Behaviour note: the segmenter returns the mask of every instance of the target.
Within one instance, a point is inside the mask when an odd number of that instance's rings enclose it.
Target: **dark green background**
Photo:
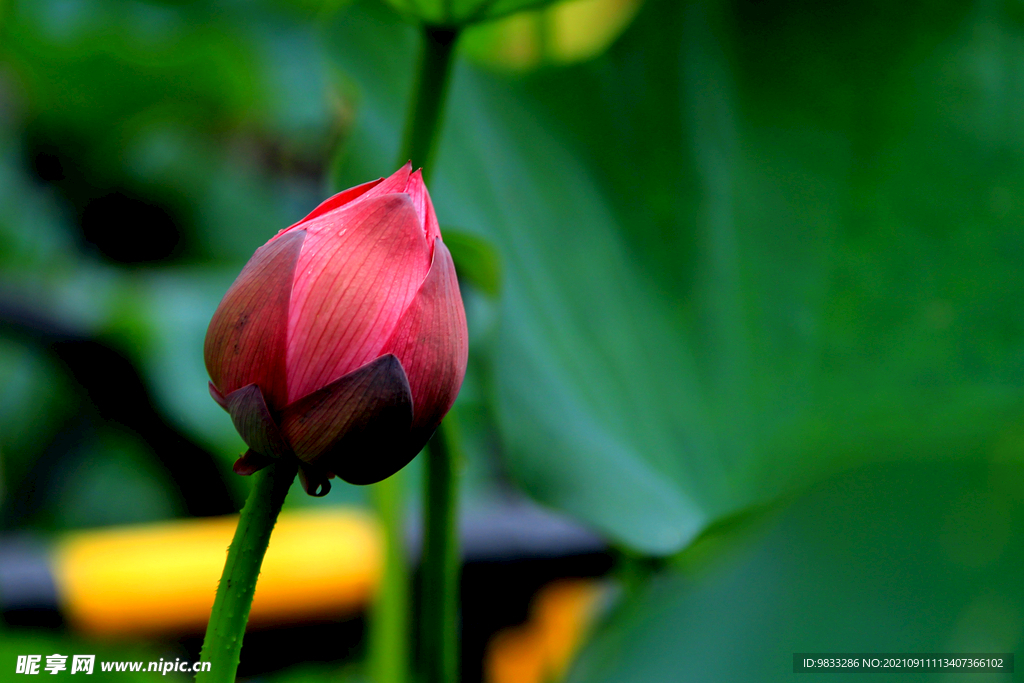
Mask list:
[[[1024,458],[1024,5],[1016,0],[969,2],[684,2],[648,0],[622,36],[592,62],[515,74],[457,61],[431,193],[459,258],[471,329],[472,365],[458,407],[468,451],[467,496],[486,499],[504,480],[585,523],[650,570],[645,579],[629,582],[570,676],[571,681],[774,680],[790,676],[794,651],[1014,651],[1024,638],[1021,489]],[[201,350],[206,323],[226,287],[254,249],[333,190],[393,171],[418,45],[416,29],[383,3],[76,0],[7,1],[0,8],[0,292],[10,301],[118,349],[138,368],[159,416],[212,453],[236,502],[246,485],[226,473],[241,444],[226,417],[207,396]],[[89,400],[41,346],[7,331],[0,339],[0,450],[5,528],[45,531],[180,516],[190,507],[143,437],[89,412]],[[112,194],[131,199],[123,226],[102,210]],[[365,499],[362,490],[341,487],[322,504]]]

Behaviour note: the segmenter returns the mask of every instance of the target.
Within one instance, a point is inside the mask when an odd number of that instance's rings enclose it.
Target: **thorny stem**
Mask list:
[[[260,569],[273,529],[285,498],[297,472],[297,462],[281,459],[253,475],[253,486],[239,519],[216,594],[201,653],[201,661],[211,663],[210,671],[197,674],[197,683],[234,683],[243,639]]]

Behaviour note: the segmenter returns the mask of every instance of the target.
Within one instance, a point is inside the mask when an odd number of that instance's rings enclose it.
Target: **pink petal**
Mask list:
[[[384,181],[383,177],[375,180],[344,190],[334,195],[320,204],[311,212],[301,220],[280,232],[284,232],[331,211],[344,205],[360,197]]]
[[[428,244],[433,245],[435,240],[441,237],[438,221],[429,193],[423,181],[421,169],[418,169],[410,176],[406,191],[411,196],[425,234]]]
[[[288,231],[360,198],[368,198],[390,193],[399,193],[404,191],[408,181],[411,164],[411,160],[386,179],[380,178],[345,190],[324,201],[300,221],[280,231],[273,239]],[[376,191],[370,192],[379,187]]]
[[[421,448],[454,402],[465,375],[468,356],[468,336],[465,315],[454,265],[449,250],[438,238],[435,242],[433,264],[417,295],[405,313],[382,352],[396,354],[408,376],[413,399],[414,416],[413,421],[414,438]]]
[[[268,457],[288,457],[292,452],[271,415],[262,393],[257,385],[251,384],[226,395],[227,408],[236,429],[250,449],[260,455]]]
[[[287,356],[288,402],[293,402],[354,370],[380,355],[380,350],[414,296],[429,268],[428,246],[423,239],[411,199],[405,194],[388,194],[361,200],[305,224],[307,236],[297,263],[289,307]]]
[[[205,340],[204,353],[207,370],[215,386],[223,396],[249,384],[257,383],[272,407],[284,407],[288,393],[285,372],[289,302],[291,295],[293,275],[306,234],[304,230],[297,230],[270,242],[258,249],[229,289],[212,317]]]
[[[408,184],[412,165],[409,161],[389,177],[373,188],[364,195],[362,199],[367,199],[393,193],[404,193]]]
[[[385,478],[407,464],[417,453],[402,450],[412,417],[412,399],[407,378],[397,358],[391,354],[382,356],[285,408],[281,421],[282,432],[300,459],[323,472],[334,472],[350,483],[366,484]]]

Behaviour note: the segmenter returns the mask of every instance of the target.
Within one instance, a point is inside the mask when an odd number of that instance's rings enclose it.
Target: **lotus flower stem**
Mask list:
[[[399,163],[411,160],[415,167],[422,167],[424,180],[429,179],[438,139],[438,129],[442,119],[454,54],[454,50],[459,34],[457,29],[425,26],[423,30],[423,40],[417,79],[406,122]]]
[[[240,516],[218,587],[201,652],[201,660],[211,662],[210,671],[197,674],[197,683],[234,683],[243,639],[260,569],[272,531],[285,498],[297,472],[296,461],[281,459],[253,475],[253,486]]]
[[[457,499],[456,460],[452,440],[452,415],[438,427],[428,446],[424,496],[421,608],[420,612],[422,667],[425,683],[456,683],[459,679],[458,621],[459,557],[456,522]],[[457,29],[424,26],[418,76],[407,120],[401,155],[403,161],[411,159],[415,165],[421,167],[425,179],[429,178],[440,134],[455,48],[459,34]]]
[[[442,422],[430,443],[424,520],[427,525],[424,544],[421,622],[423,627],[422,650],[427,683],[454,683],[458,680],[457,599],[459,568],[454,526],[456,485],[447,434],[450,427]],[[394,477],[378,484],[375,500],[389,542],[381,590],[375,604],[369,648],[374,683],[404,683],[407,679],[409,593],[408,572],[400,546],[403,538],[404,478]],[[429,177],[436,148],[458,34],[457,30],[425,26],[418,73],[408,114],[398,164],[411,160],[422,169],[424,178]]]
[[[423,668],[426,683],[455,683],[459,680],[458,615],[458,598],[460,571],[460,556],[457,531],[458,461],[455,444],[453,414],[450,413],[429,442],[426,474],[423,560],[422,567],[421,641],[423,650]]]
[[[408,679],[409,577],[406,554],[404,550],[405,476],[403,472],[398,473],[372,486],[372,498],[381,520],[385,543],[385,557],[379,593],[373,605],[370,626],[368,654],[370,679],[373,683],[405,683]]]

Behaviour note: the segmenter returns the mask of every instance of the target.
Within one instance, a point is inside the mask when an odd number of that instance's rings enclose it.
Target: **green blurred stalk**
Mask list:
[[[450,414],[429,441],[424,493],[423,524],[424,531],[421,570],[420,637],[421,667],[424,683],[457,683],[459,677],[458,654],[458,618],[459,554],[457,534],[457,465],[454,444],[454,416]],[[425,181],[429,179],[439,138],[458,31],[454,29],[424,26],[419,72],[408,116],[400,161],[411,159],[414,165],[422,168]]]
[[[425,683],[457,683],[459,678],[458,607],[460,560],[457,529],[458,482],[458,452],[454,416],[450,413],[429,442],[425,488],[421,610],[421,637],[423,670]]]
[[[437,430],[428,449],[424,521],[425,527],[421,616],[425,683],[455,683],[458,679],[457,619],[458,557],[454,526],[456,485],[448,434],[450,427],[445,422]],[[387,545],[384,574],[373,612],[369,648],[370,669],[374,683],[405,683],[408,678],[408,616],[410,612],[408,568],[402,551],[404,502],[403,481],[397,476],[375,485],[375,501],[383,526]],[[456,30],[425,26],[417,76],[407,118],[398,164],[411,160],[415,167],[422,167],[425,180],[429,178],[437,145],[458,34]]]
[[[408,650],[409,578],[404,548],[405,472],[401,471],[371,487],[372,500],[379,514],[384,534],[384,568],[378,593],[373,605],[370,624],[368,653],[370,678],[374,683],[405,683],[408,677]]]
[[[414,167],[422,167],[424,180],[428,179],[432,168],[434,155],[436,150],[454,55],[454,50],[459,34],[457,29],[424,26],[422,44],[414,93],[407,116],[399,161],[400,165],[411,159]]]
[[[241,513],[217,590],[201,653],[201,661],[211,663],[210,671],[197,674],[196,679],[199,683],[234,683],[245,630],[260,569],[273,529],[285,498],[297,472],[297,462],[282,459],[253,474],[253,486]]]

